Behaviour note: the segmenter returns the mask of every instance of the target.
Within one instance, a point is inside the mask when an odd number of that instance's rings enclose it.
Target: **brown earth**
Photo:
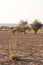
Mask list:
[[[20,33],[16,33],[14,34],[10,31],[0,31],[0,65],[43,65],[43,33],[37,33],[36,35],[33,33],[26,33],[28,34]],[[9,54],[11,52],[15,52],[15,50],[17,54],[22,55],[22,58],[24,58],[23,55],[27,58],[29,59],[21,60],[21,58],[18,62],[18,59],[16,62],[14,59],[14,61],[10,59]]]

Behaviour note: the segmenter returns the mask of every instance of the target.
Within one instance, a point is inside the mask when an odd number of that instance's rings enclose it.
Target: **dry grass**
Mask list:
[[[17,53],[13,52],[10,53],[10,58],[13,60],[17,60],[19,57]]]

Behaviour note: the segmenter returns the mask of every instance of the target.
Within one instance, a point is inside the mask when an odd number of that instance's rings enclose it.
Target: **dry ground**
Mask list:
[[[26,33],[28,34],[20,33],[16,33],[14,34],[10,31],[0,31],[0,65],[43,65],[43,33],[37,33],[36,35],[33,33]],[[16,50],[17,54],[22,55],[28,56],[26,57],[30,59],[29,60],[21,61],[23,60],[19,61],[12,61],[9,57],[9,53],[11,52],[15,52]]]

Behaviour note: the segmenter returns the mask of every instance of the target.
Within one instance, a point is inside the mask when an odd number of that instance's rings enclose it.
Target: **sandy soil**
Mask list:
[[[26,33],[28,34],[20,33],[16,33],[14,34],[10,31],[0,31],[0,65],[43,65],[43,33],[37,33],[36,35],[33,33]],[[9,53],[11,52],[15,52],[16,50],[16,53],[23,56],[23,55],[27,57],[25,58],[29,58],[28,59],[22,60],[21,59],[18,61],[19,60],[15,61],[14,59],[14,62],[11,58],[10,60]],[[22,56],[22,58],[23,58],[23,57]]]

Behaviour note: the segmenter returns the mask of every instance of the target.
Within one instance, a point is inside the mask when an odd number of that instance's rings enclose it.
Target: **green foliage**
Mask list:
[[[41,30],[42,25],[38,20],[35,20],[32,26],[33,29],[35,33],[35,35],[40,28]]]

